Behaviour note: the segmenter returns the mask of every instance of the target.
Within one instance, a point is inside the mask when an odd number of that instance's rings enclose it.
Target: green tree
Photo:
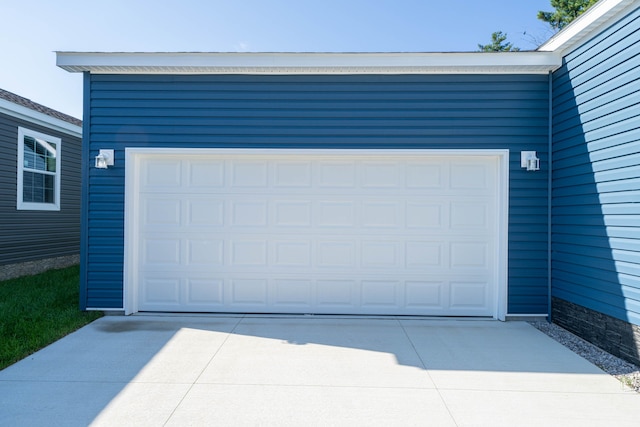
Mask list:
[[[508,35],[500,31],[492,33],[491,39],[491,43],[486,45],[478,44],[479,50],[483,52],[500,52],[515,51],[519,51],[520,49],[516,47],[511,43],[506,41]]]
[[[583,13],[590,7],[595,4],[598,0],[550,0],[551,5],[556,11],[551,12],[538,11],[537,18],[549,24],[555,31],[559,31]]]

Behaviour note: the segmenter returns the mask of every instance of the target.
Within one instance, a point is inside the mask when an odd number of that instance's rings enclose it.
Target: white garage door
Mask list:
[[[127,232],[128,252],[125,283],[128,311],[367,314],[495,316],[499,275],[500,162],[497,155],[442,155],[431,152],[331,151],[235,151],[215,150],[192,152],[184,150],[173,153],[132,155],[127,165]]]

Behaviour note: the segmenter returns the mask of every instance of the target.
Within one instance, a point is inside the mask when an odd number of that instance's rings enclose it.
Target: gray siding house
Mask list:
[[[99,310],[171,312],[305,313],[466,316],[500,319],[554,317],[565,326],[593,324],[606,317],[618,326],[595,339],[625,341],[625,358],[637,358],[638,299],[638,130],[637,103],[638,1],[603,0],[535,52],[494,53],[270,53],[102,53],[58,52],[58,65],[67,71],[84,73],[84,115],[82,237],[81,308]]]
[[[70,265],[78,262],[80,246],[80,207],[81,181],[80,166],[82,121],[36,103],[0,88],[0,183],[0,275],[0,280],[39,272],[49,268]]]

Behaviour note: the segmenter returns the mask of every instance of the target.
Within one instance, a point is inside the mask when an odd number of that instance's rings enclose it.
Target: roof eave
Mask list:
[[[0,98],[0,113],[22,120],[52,129],[75,137],[82,138],[82,127],[28,108]]]
[[[88,72],[96,74],[446,74],[492,73],[499,74],[515,74],[528,73],[545,74],[561,66],[561,58],[552,52],[514,52],[492,53],[475,52],[453,53],[220,53],[198,52],[109,53],[101,52],[57,52],[57,65],[70,72]]]
[[[538,48],[537,51],[542,52],[557,52],[563,56],[570,50],[575,47],[582,41],[592,37],[639,6],[637,0],[600,0],[576,19]]]

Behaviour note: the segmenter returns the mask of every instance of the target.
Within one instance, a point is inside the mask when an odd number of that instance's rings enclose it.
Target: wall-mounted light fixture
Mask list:
[[[110,166],[114,165],[114,149],[100,149],[98,154],[95,158],[95,167],[99,169],[106,169]]]
[[[536,171],[540,169],[540,161],[536,155],[536,151],[521,151],[521,167],[526,169],[528,171]]]

